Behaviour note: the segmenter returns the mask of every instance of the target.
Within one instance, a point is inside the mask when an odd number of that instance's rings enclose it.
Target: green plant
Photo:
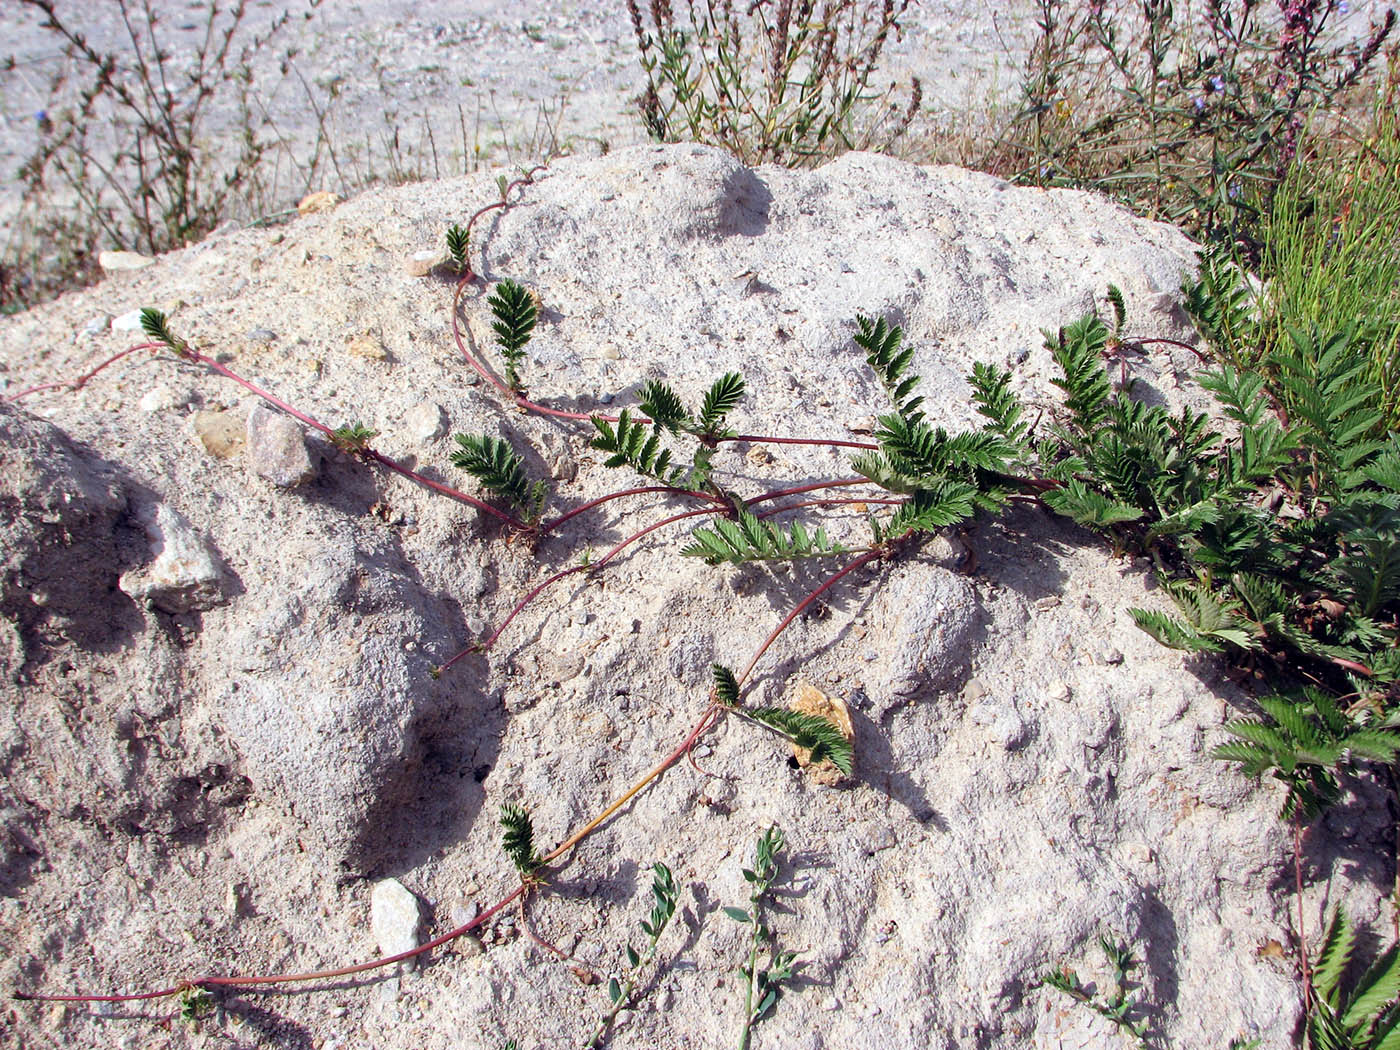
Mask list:
[[[1358,933],[1339,907],[1334,912],[1316,962],[1306,981],[1306,1015],[1303,1044],[1306,1050],[1395,1050],[1400,1044],[1400,951],[1394,945],[1370,962],[1363,973],[1345,988],[1344,980],[1352,965]]]
[[[193,1028],[197,1028],[200,1021],[213,1012],[215,1004],[213,998],[206,990],[192,987],[186,989],[179,995],[179,1020]]]
[[[770,826],[760,836],[756,844],[751,868],[745,868],[742,873],[751,890],[747,907],[726,906],[723,911],[731,919],[749,927],[749,945],[747,959],[739,970],[744,982],[745,996],[744,1013],[740,1031],[739,1050],[746,1050],[751,1044],[753,1028],[775,1008],[784,984],[791,981],[796,971],[797,957],[795,952],[778,948],[774,935],[765,918],[765,905],[769,904],[773,888],[780,873],[779,855],[786,845],[783,833],[775,826]]]
[[[650,4],[648,27],[636,0],[627,3],[647,84],[640,103],[642,119],[650,135],[660,141],[700,140],[729,150],[746,163],[778,162],[790,165],[814,163],[845,150],[888,146],[906,132],[921,103],[921,84],[915,78],[906,109],[891,116],[891,91],[877,93],[869,85],[889,34],[898,32],[910,0],[827,0],[794,4],[789,0],[759,0],[740,9],[730,0],[687,0],[685,21],[678,21],[669,2]]]
[[[1262,697],[1258,702],[1265,717],[1232,720],[1223,727],[1236,741],[1221,744],[1212,751],[1215,758],[1238,762],[1248,776],[1269,772],[1289,786],[1282,815],[1312,817],[1336,801],[1340,792],[1335,773],[1354,768],[1359,761],[1393,762],[1400,751],[1400,711],[1377,716],[1374,711],[1351,712],[1341,708],[1336,700],[1316,688],[1308,688],[1296,699],[1283,696]]]
[[[1119,943],[1107,936],[1099,936],[1098,944],[1112,968],[1112,991],[1101,992],[1082,982],[1074,970],[1063,964],[1046,972],[1041,979],[1041,983],[1062,992],[1111,1022],[1121,1031],[1134,1038],[1143,1050],[1150,1050],[1148,1023],[1141,1018],[1144,1002],[1131,994],[1137,987],[1131,976],[1138,964],[1127,945]]]
[[[263,159],[278,144],[267,136],[268,122],[258,114],[253,91],[255,58],[270,49],[293,15],[285,10],[262,32],[248,34],[249,2],[201,3],[204,27],[186,61],[168,38],[152,0],[118,0],[116,8],[129,50],[101,51],[53,0],[20,0],[43,18],[39,25],[59,43],[64,55],[63,71],[50,87],[51,99],[37,119],[38,144],[19,172],[25,208],[0,270],[0,306],[28,305],[93,272],[98,247],[109,246],[155,253],[187,244],[212,230],[236,209],[255,215],[267,211]],[[215,104],[234,111],[238,131],[233,149],[217,145],[207,128]],[[56,255],[26,245],[25,237],[59,237],[64,250]],[[307,16],[321,0],[307,0]]]
[[[1270,18],[1268,4],[1212,2],[1196,8],[1160,0],[1071,4],[1064,0],[1038,0],[1038,31],[1022,80],[1020,110],[982,159],[982,165],[1030,184],[1093,188],[1132,203],[1155,217],[1165,217],[1208,233],[1252,237],[1277,185],[1318,142],[1336,146],[1337,114],[1359,89],[1394,27],[1393,11],[1365,39],[1333,44],[1330,33],[1340,1],[1280,3],[1281,18]]]
[[[501,806],[500,823],[503,829],[502,848],[523,880],[530,882],[543,861],[534,844],[534,831],[532,821],[525,809],[517,803],[508,803]]]
[[[649,917],[638,924],[647,939],[645,947],[640,951],[628,944],[626,948],[627,967],[620,977],[610,977],[607,987],[609,1005],[600,1018],[597,1028],[584,1046],[586,1050],[600,1045],[621,1011],[633,1003],[638,993],[638,984],[643,974],[656,958],[658,942],[674,915],[679,893],[670,869],[659,861],[653,867],[652,893],[653,905]]]

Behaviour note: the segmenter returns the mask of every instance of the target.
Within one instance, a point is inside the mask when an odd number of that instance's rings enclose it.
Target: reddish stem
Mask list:
[[[811,507],[822,507],[857,504],[864,505],[870,504],[879,505],[901,505],[907,501],[900,498],[837,498],[833,499],[803,501],[770,509],[754,516],[760,520],[801,509]]]
[[[744,507],[751,507],[759,503],[791,495],[796,495],[830,488],[860,485],[873,485],[874,483],[865,478],[859,478],[834,481],[822,482],[772,491],[744,501]]]
[[[531,528],[521,521],[478,498],[447,485],[435,481],[400,464],[375,450],[366,447],[360,451],[363,456],[406,478],[432,490],[492,515],[508,526],[523,532],[529,532]]]
[[[587,502],[576,508],[540,526],[539,530],[540,534],[547,534],[565,523],[574,517],[605,503],[627,496],[654,493],[665,493],[706,500],[728,506],[721,498],[711,493],[695,490],[688,490],[663,485],[639,487],[615,492]]]
[[[466,656],[475,651],[486,652],[491,649],[516,616],[546,589],[559,580],[577,573],[595,570],[603,566],[628,546],[654,531],[677,521],[696,516],[720,513],[723,508],[702,508],[667,517],[626,538],[611,549],[598,561],[588,565],[577,565],[557,572],[533,588],[518,602],[505,619],[485,641],[466,647],[437,668],[437,673],[441,674]]]
[[[512,903],[526,890],[522,883],[516,890],[468,922],[414,949],[347,967],[309,972],[251,976],[206,976],[183,981],[175,985],[149,992],[121,995],[68,994],[62,995],[14,993],[13,998],[26,1001],[68,1002],[126,1002],[150,1000],[177,994],[191,988],[240,987],[302,982],[333,979],[384,967],[419,956],[463,935],[486,922]]]
[[[796,618],[819,597],[843,578],[863,566],[886,555],[886,548],[880,547],[865,553],[831,576],[799,603],[767,637],[737,680],[741,684],[747,680],[756,665],[772,644],[791,623]]]
[[[716,438],[716,442],[745,442],[757,444],[762,443],[842,447],[870,450],[878,450],[879,446],[873,443],[836,439],[814,438],[799,438],[753,435],[737,435]]]
[[[1202,363],[1209,363],[1209,357],[1198,348],[1185,342],[1165,337],[1154,337],[1152,338],[1144,338],[1123,340],[1126,344],[1138,347],[1155,344],[1164,344],[1187,350],[1195,354]]]
[[[84,385],[104,369],[131,354],[144,349],[160,350],[166,348],[160,343],[145,343],[132,346],[111,356],[89,371],[70,382],[52,382],[28,388],[6,398],[10,402],[17,401],[26,396],[46,390],[67,387],[73,390],[81,389]]]

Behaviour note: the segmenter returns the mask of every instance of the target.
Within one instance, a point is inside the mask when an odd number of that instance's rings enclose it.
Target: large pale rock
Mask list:
[[[1134,627],[1126,608],[1162,605],[1145,566],[1115,559],[1079,528],[1021,506],[958,537],[965,557],[914,550],[846,576],[775,640],[749,676],[746,703],[780,706],[799,677],[847,701],[860,758],[855,782],[836,792],[811,784],[784,741],[728,716],[691,753],[705,777],[681,762],[572,853],[559,896],[531,900],[532,923],[606,970],[648,906],[645,868],[659,858],[676,869],[692,924],[665,979],[671,1009],[636,1012],[625,1031],[630,1045],[671,1047],[679,1030],[715,1046],[731,1035],[736,1001],[713,983],[743,959],[742,929],[715,916],[750,892],[742,877],[758,829],[778,823],[792,845],[775,933],[820,992],[787,994],[763,1024],[766,1043],[813,1049],[1116,1046],[1102,1020],[1036,984],[1053,964],[1101,980],[1100,934],[1134,942],[1163,1042],[1187,1050],[1223,1047],[1240,1034],[1287,1046],[1299,1016],[1294,965],[1267,946],[1293,943],[1282,886],[1293,877],[1275,795],[1207,756],[1238,696],[1212,665],[1161,648]],[[329,872],[393,873],[437,899],[493,903],[513,885],[494,815],[504,800],[529,808],[541,849],[564,840],[676,746],[706,709],[712,661],[742,669],[778,621],[840,563],[718,570],[676,555],[689,521],[650,534],[594,575],[564,578],[522,611],[488,654],[470,654],[437,680],[429,671],[497,627],[529,588],[690,504],[652,494],[594,507],[533,545],[503,540],[497,523],[348,454],[328,457],[320,485],[285,490],[253,481],[190,440],[179,413],[143,413],[130,393],[97,412],[120,379],[104,372],[76,396],[43,399],[56,424],[135,479],[142,505],[176,505],[239,581],[196,636],[149,616],[130,646],[112,640],[95,696],[128,681],[208,716],[204,737],[235,747],[258,801],[195,847],[171,839],[163,859],[113,821],[102,836],[48,801],[56,843],[35,866],[13,953],[48,959],[59,987],[128,986],[172,928],[197,930],[229,881],[254,880],[258,927],[346,959],[365,950],[363,886]],[[975,361],[1008,368],[1033,417],[1052,418],[1060,396],[1041,332],[1082,316],[1113,282],[1125,291],[1133,335],[1190,338],[1169,298],[1195,261],[1189,240],[1092,195],[1020,189],[985,175],[855,154],[810,172],[746,167],[714,149],[671,145],[561,161],[475,230],[476,267],[489,283],[511,276],[540,296],[540,319],[521,369],[531,397],[577,413],[632,406],[647,379],[666,379],[692,407],[723,372],[742,371],[748,394],[729,422],[741,433],[865,440],[886,396],[851,337],[857,312],[904,326],[931,423],[956,430],[980,422],[965,377]],[[602,466],[587,422],[525,416],[476,384],[452,337],[450,287],[405,278],[399,261],[499,194],[493,174],[367,194],[303,222],[218,235],[206,269],[194,249],[124,278],[135,302],[182,296],[181,324],[211,354],[327,425],[362,424],[431,481],[477,489],[450,463],[451,443],[418,440],[403,409],[430,400],[457,431],[508,437],[533,478],[558,474],[552,514],[636,482]],[[393,1050],[448,1050],[467,1032],[513,1034],[524,1045],[581,1045],[594,1017],[557,1008],[580,993],[569,969],[548,965],[502,914],[484,960],[446,958],[413,978],[423,1017],[406,1036],[402,1011],[363,1009],[354,991],[297,1002],[297,1024],[327,1042],[352,1024],[331,1011],[345,1001],[366,1042]],[[74,596],[109,593],[125,561],[102,537],[123,527],[122,503],[78,479],[71,516],[54,528],[20,506],[19,558],[93,569]],[[80,372],[89,357],[67,337],[110,300],[100,287],[0,323],[7,382],[29,385]],[[764,445],[760,456],[726,444],[715,455],[716,480],[740,495],[852,476],[848,453],[818,446]],[[159,713],[131,718],[103,760],[105,782],[139,783],[170,766]],[[1153,345],[1130,365],[1144,397],[1201,406],[1192,353]],[[89,753],[62,734],[74,704],[57,684],[45,733],[21,738],[32,768],[71,770]],[[150,383],[193,382],[204,405],[248,395],[229,381],[159,356],[143,365]],[[458,304],[464,346],[491,354],[489,288],[471,288]],[[1348,865],[1391,855],[1385,816],[1347,825]],[[832,538],[859,547],[874,503],[825,517]],[[250,938],[239,972],[287,965],[273,935]],[[58,663],[56,645],[20,617],[27,666]],[[1305,871],[1322,881],[1337,843],[1314,827]],[[278,352],[250,355],[229,335],[275,325]],[[73,910],[85,949],[60,955],[53,917]],[[1349,892],[1356,915],[1378,916],[1377,892]],[[109,1030],[75,1027],[71,1045],[106,1045]],[[197,946],[176,969],[204,973],[208,954]],[[1393,879],[1380,862],[1359,878],[1364,889]],[[26,584],[10,583],[4,615],[14,618]],[[374,354],[346,352],[363,332],[375,333]],[[73,904],[72,886],[94,887],[93,906]]]

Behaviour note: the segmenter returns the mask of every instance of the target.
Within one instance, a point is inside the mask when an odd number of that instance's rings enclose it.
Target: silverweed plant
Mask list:
[[[552,880],[579,844],[690,754],[697,741],[730,715],[757,724],[855,777],[853,741],[827,719],[745,703],[766,653],[789,626],[829,594],[916,553],[932,534],[1022,502],[1034,502],[1106,537],[1117,554],[1140,556],[1158,572],[1180,611],[1134,610],[1138,625],[1169,646],[1226,656],[1243,674],[1263,676],[1277,696],[1238,738],[1260,749],[1219,754],[1284,780],[1287,810],[1302,820],[1335,797],[1334,780],[1400,753],[1400,525],[1400,443],[1387,431],[1348,332],[1306,331],[1271,352],[1272,367],[1247,372],[1225,362],[1199,376],[1218,404],[1217,415],[1167,409],[1136,396],[1131,361],[1155,341],[1129,335],[1124,296],[1109,288],[1110,321],[1094,313],[1045,335],[1065,400],[1046,420],[1030,423],[1005,371],[978,363],[968,378],[982,424],[953,433],[931,421],[903,331],[882,318],[856,316],[851,337],[884,387],[889,403],[870,442],[742,433],[731,422],[746,387],[738,373],[716,377],[696,405],[662,382],[646,383],[636,403],[610,415],[553,408],[527,384],[525,352],[538,311],[534,294],[518,282],[500,281],[483,300],[492,317],[502,374],[466,344],[460,318],[468,289],[482,289],[469,260],[473,223],[531,185],[530,171],[449,234],[449,251],[460,276],[451,299],[453,336],[463,358],[507,408],[588,434],[610,468],[639,481],[562,511],[549,484],[530,478],[522,451],[491,435],[458,435],[455,463],[477,488],[471,493],[426,476],[377,451],[367,427],[320,421],[235,372],[176,331],[158,310],[142,316],[148,340],[108,359],[70,383],[46,383],[13,398],[85,385],[115,361],[138,351],[165,352],[226,377],[330,439],[348,456],[469,506],[540,553],[542,540],[611,501],[647,499],[664,507],[658,517],[600,554],[542,575],[489,632],[437,666],[444,675],[470,651],[488,655],[521,612],[570,575],[603,573],[623,551],[683,521],[695,529],[676,549],[718,567],[829,558],[837,565],[786,613],[736,673],[716,654],[710,688],[684,736],[629,788],[551,849],[538,845],[525,799],[502,808],[507,889],[475,918],[399,955],[310,973],[188,976],[165,987],[118,995],[16,993],[19,998],[59,1001],[136,1001],[250,986],[272,989],[366,972],[432,951],[515,906],[529,935],[559,957],[568,957],[530,931],[525,905],[548,900]],[[794,973],[796,957],[773,944],[765,919],[784,841],[772,828],[760,840],[751,870],[744,1046]],[[746,493],[724,467],[733,444],[830,445],[853,452],[850,475]],[[1186,291],[1188,309],[1212,348],[1252,323],[1235,272],[1208,257]],[[855,503],[867,517],[868,539],[855,538],[848,519]],[[841,524],[839,543],[826,529]]]
[[[1304,1050],[1393,1050],[1400,1045],[1400,970],[1400,948],[1394,945],[1372,960],[1356,975],[1357,932],[1342,909],[1335,909],[1314,966],[1305,974],[1307,1013],[1303,1042]]]
[[[738,6],[731,0],[687,0],[685,17],[679,20],[669,0],[653,0],[645,18],[637,0],[626,0],[647,84],[638,105],[648,133],[659,142],[700,141],[725,148],[746,163],[812,164],[847,150],[887,148],[907,131],[921,104],[922,86],[915,77],[906,102],[895,102],[895,86],[880,92],[872,84],[878,60],[891,34],[898,34],[910,0],[760,0]]]

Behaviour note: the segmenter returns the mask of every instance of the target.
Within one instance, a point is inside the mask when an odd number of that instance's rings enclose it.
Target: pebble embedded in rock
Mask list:
[[[425,250],[414,253],[405,258],[403,265],[406,273],[413,277],[425,277],[432,273],[434,269],[444,261],[443,252],[436,250]]]
[[[99,314],[89,319],[81,328],[81,334],[85,336],[96,336],[107,330],[112,321],[111,315]]]
[[[367,331],[348,339],[347,344],[347,350],[352,355],[366,360],[383,361],[388,359],[389,354],[378,333],[371,331]]]
[[[1098,648],[1096,654],[1099,663],[1112,666],[1122,664],[1124,660],[1124,654],[1116,647],[1106,645]]]
[[[315,466],[307,447],[303,430],[291,417],[258,404],[249,415],[246,427],[246,436],[249,468],[253,473],[270,481],[279,487],[290,488],[307,482],[315,476]]]
[[[419,900],[397,880],[391,878],[376,882],[371,893],[371,928],[381,954],[385,956],[396,955],[417,948],[421,914]],[[413,960],[400,964],[411,970]]]
[[[148,602],[158,609],[171,614],[208,610],[228,600],[224,577],[211,550],[182,515],[165,504],[143,508],[138,516],[147,533],[154,559],[144,567],[123,574],[119,579],[119,589],[137,601]]]
[[[168,386],[164,384],[158,384],[141,397],[138,403],[139,410],[146,413],[152,413],[164,410],[174,409],[184,403],[176,393]]]
[[[142,331],[140,308],[114,317],[110,322],[110,326],[113,331],[127,332]]]
[[[191,420],[195,436],[209,454],[220,460],[229,460],[242,451],[246,443],[246,421],[238,410],[211,409],[195,412]]]
[[[274,331],[264,328],[254,328],[245,333],[245,337],[249,342],[258,343],[270,343],[276,341],[278,337]]]
[[[408,409],[403,418],[403,426],[409,437],[416,441],[427,442],[443,437],[447,431],[447,415],[442,406],[432,401],[422,401]]]
[[[335,192],[322,190],[310,193],[303,197],[296,206],[298,211],[302,216],[331,210],[342,200]]]

